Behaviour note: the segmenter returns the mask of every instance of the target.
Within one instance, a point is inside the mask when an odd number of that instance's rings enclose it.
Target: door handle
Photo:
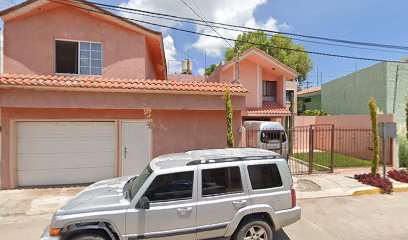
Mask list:
[[[236,200],[238,201],[234,201],[232,202],[235,207],[240,208],[246,206],[247,201],[245,200]]]
[[[192,207],[182,207],[184,208],[179,208],[177,209],[178,213],[183,214],[181,215],[186,215],[188,213],[192,212]]]

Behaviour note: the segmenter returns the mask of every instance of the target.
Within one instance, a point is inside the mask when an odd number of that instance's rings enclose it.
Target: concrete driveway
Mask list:
[[[407,202],[408,196],[407,192],[388,195],[374,195],[355,197],[345,197],[310,199],[302,199],[297,202],[302,208],[302,220],[278,232],[274,238],[278,240],[295,239],[392,239],[406,239],[408,235],[408,206]],[[0,191],[0,239],[27,240],[39,238],[45,226],[49,224],[53,212],[67,200],[80,191],[82,187],[31,189]]]

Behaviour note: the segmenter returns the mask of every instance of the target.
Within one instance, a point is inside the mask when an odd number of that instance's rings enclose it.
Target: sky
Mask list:
[[[408,0],[393,0],[389,1],[379,0],[294,0],[290,1],[286,0],[183,0],[206,20],[256,28],[350,40],[370,42],[408,46],[408,33],[407,29],[408,17]],[[216,39],[149,25],[144,26],[163,32],[166,57],[168,64],[168,73],[181,72],[181,61],[189,57],[193,62],[193,73],[198,74],[203,74],[205,66],[212,64],[219,64],[224,58],[224,52],[229,45],[221,39]],[[315,68],[309,74],[310,87],[317,86],[317,70],[321,73],[322,78],[318,80],[324,83],[355,71],[377,63],[378,62],[329,57],[309,54]],[[192,18],[199,18],[180,0],[92,0],[97,2]],[[382,51],[339,47],[296,41],[295,44],[302,44],[307,51],[312,51],[354,56],[392,60],[399,60],[403,57],[408,55],[408,51],[393,49],[382,49]],[[217,35],[211,28],[132,14],[118,13],[130,18],[186,29],[202,33]],[[218,33],[223,37],[236,38],[239,32],[217,29]],[[0,0],[0,8],[3,9],[21,2],[21,0]]]

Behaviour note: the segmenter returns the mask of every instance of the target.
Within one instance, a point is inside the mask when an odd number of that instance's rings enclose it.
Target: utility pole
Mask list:
[[[207,69],[206,65],[207,67],[206,62],[206,49],[205,51],[205,60],[204,58],[205,63],[204,74],[205,78],[205,82],[207,82],[206,67]]]
[[[396,77],[394,90],[394,94],[393,109],[393,113],[395,114],[396,103],[397,93],[398,78],[399,72],[399,66],[401,65],[397,65],[396,73]]]
[[[314,83],[310,81],[306,81],[305,84],[306,82],[306,89],[309,89],[310,84]]]
[[[323,72],[320,72],[320,85],[318,86],[321,86],[323,81]]]
[[[317,76],[316,74],[317,78],[317,81],[316,86],[320,85],[319,84],[319,69],[317,65]]]

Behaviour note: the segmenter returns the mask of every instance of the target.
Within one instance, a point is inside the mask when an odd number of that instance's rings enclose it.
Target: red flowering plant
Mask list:
[[[386,178],[382,178],[378,173],[374,175],[370,174],[372,173],[367,173],[365,174],[357,174],[355,175],[355,179],[364,184],[365,184],[380,188],[382,190],[386,193],[391,193],[393,188],[392,182],[388,179]]]
[[[395,169],[387,172],[387,176],[397,181],[405,183],[408,183],[408,171],[404,170],[395,170]]]

